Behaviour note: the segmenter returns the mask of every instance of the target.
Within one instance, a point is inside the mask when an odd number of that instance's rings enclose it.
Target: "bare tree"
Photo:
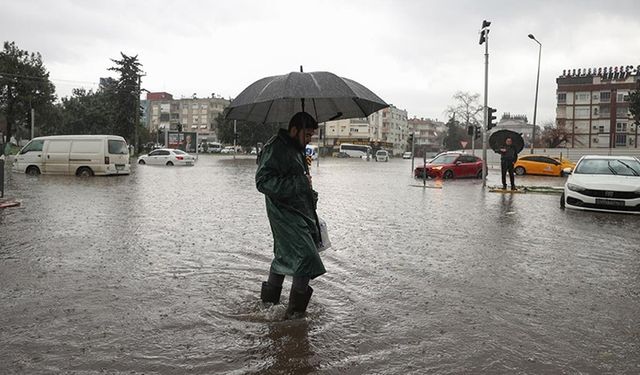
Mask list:
[[[458,91],[452,96],[455,102],[454,105],[448,107],[444,114],[450,117],[455,117],[459,122],[467,127],[470,125],[480,125],[481,121],[479,118],[483,112],[483,106],[479,104],[480,95],[477,93],[473,94],[466,92]]]
[[[538,147],[553,148],[559,147],[569,141],[569,135],[565,129],[557,126],[552,119],[547,121],[543,122],[543,129],[536,143]]]

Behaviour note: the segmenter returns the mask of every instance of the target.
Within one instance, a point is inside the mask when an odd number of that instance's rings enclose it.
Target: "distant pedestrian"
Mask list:
[[[267,212],[274,240],[274,258],[271,264],[268,281],[262,283],[261,298],[263,302],[279,303],[283,283],[285,275],[292,276],[292,285],[289,298],[289,302],[285,317],[289,319],[303,316],[310,300],[313,290],[309,285],[309,281],[327,272],[317,251],[317,244],[321,241],[316,210],[317,194],[313,189],[305,156],[305,148],[318,127],[316,120],[310,115],[304,112],[299,112],[290,119],[288,130],[280,129],[278,133],[268,141],[260,155],[255,179],[257,189],[265,195]]]
[[[510,136],[505,139],[505,145],[498,150],[501,155],[501,173],[503,189],[507,190],[506,177],[507,171],[509,174],[511,190],[517,190],[514,179],[514,165],[517,160],[518,156],[518,151],[514,145]]]

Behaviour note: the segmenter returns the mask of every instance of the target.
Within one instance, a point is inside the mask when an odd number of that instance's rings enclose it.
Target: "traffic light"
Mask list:
[[[489,107],[487,107],[487,117],[488,119],[487,130],[489,130],[496,126],[498,124],[494,122],[496,120],[496,116],[494,115],[496,111],[496,109]]]
[[[414,134],[412,133],[410,133],[408,137],[408,141],[406,142],[410,143],[413,143],[414,138]]]
[[[182,128],[182,124],[178,123],[177,126],[177,128],[178,132],[182,132],[183,126]]]
[[[473,136],[474,132],[474,126],[470,125],[469,125],[467,129],[467,133],[469,136]]]
[[[481,27],[479,44],[481,45],[486,41],[486,37],[488,34],[490,30],[488,28],[491,24],[491,22],[489,21],[483,20],[482,27]]]
[[[234,134],[234,138],[237,144],[239,137],[239,134],[241,133],[237,132]]]
[[[475,139],[479,139],[481,136],[482,135],[480,126],[475,126]]]

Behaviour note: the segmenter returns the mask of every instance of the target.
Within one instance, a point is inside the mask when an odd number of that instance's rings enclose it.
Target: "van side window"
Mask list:
[[[41,152],[43,149],[44,140],[33,140],[26,145],[20,153],[20,154],[24,154],[31,151],[36,151]]]

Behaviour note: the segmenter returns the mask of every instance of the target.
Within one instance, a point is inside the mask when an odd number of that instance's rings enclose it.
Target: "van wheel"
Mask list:
[[[444,173],[443,178],[446,179],[452,179],[454,176],[453,172],[450,170],[448,170]]]
[[[565,209],[565,194],[564,191],[561,195],[560,200],[560,207],[561,209]]]
[[[139,160],[138,163],[138,164],[143,165],[147,163],[143,160]]]
[[[41,172],[40,171],[38,167],[34,166],[29,166],[26,170],[26,174],[31,176],[35,176],[40,175]]]
[[[81,167],[83,168],[79,168],[76,173],[76,176],[81,177],[89,177],[93,176],[93,172],[90,168],[86,167]]]
[[[174,165],[173,162],[169,161],[166,163],[166,166],[173,166]]]
[[[526,170],[523,167],[519,166],[517,167],[516,167],[514,171],[517,175],[521,176],[526,174]]]

